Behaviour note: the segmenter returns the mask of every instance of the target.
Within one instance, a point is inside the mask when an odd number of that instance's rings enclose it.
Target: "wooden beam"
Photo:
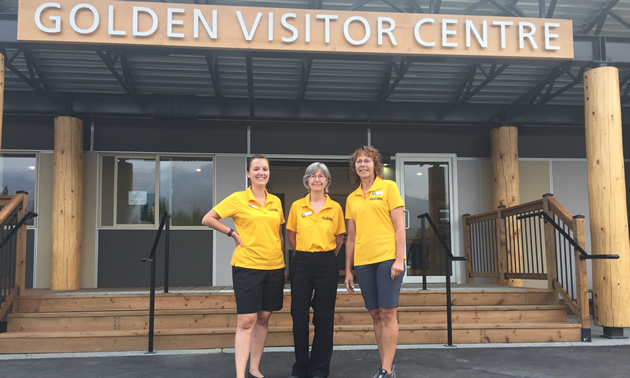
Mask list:
[[[590,216],[590,229],[595,231],[591,233],[592,254],[618,254],[620,258],[616,260],[593,260],[593,295],[595,324],[606,327],[630,327],[630,248],[628,227],[622,132],[620,94],[618,69],[614,67],[599,67],[586,72],[584,80],[586,148],[588,192]]]
[[[83,197],[82,193],[83,155],[83,126],[81,120],[73,117],[56,117],[54,128],[54,153],[53,157],[54,165],[52,232],[51,265],[51,276],[50,289],[55,290],[79,290],[79,283],[82,225],[82,205]]]

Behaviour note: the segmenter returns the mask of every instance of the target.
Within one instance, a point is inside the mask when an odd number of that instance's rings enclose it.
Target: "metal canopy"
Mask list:
[[[241,6],[428,13],[526,17],[549,17],[573,20],[576,58],[572,61],[498,61],[475,59],[237,51],[169,48],[19,43],[16,37],[18,0],[0,0],[0,52],[5,55],[5,114],[60,114],[80,116],[169,116],[219,119],[303,121],[375,123],[493,125],[498,124],[583,126],[583,97],[582,74],[586,70],[606,63],[620,68],[620,84],[624,113],[629,113],[630,104],[630,0],[285,0],[270,1],[248,0],[169,0],[165,2]]]

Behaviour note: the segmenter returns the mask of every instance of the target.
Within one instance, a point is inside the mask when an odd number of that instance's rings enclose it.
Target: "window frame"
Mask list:
[[[39,196],[40,168],[40,158],[39,151],[27,151],[11,150],[7,151],[3,150],[0,154],[0,157],[26,157],[23,155],[28,155],[35,158],[35,169],[33,195],[33,212],[38,213],[39,200]],[[38,225],[38,217],[34,217],[32,225],[27,224],[27,229],[37,229]]]
[[[140,230],[158,229],[160,221],[160,205],[159,201],[160,195],[160,158],[188,158],[193,159],[206,160],[212,163],[212,192],[209,203],[212,203],[214,199],[216,167],[215,162],[217,157],[213,154],[161,153],[157,154],[137,153],[99,153],[98,164],[98,199],[97,214],[98,220],[97,224],[99,229]],[[117,217],[118,197],[118,159],[141,159],[154,160],[155,166],[155,175],[154,179],[156,212],[153,224],[136,224],[118,223]],[[103,169],[103,159],[111,156],[114,160],[113,186],[112,213],[113,218],[111,226],[102,224],[102,215],[103,195],[102,191]],[[187,230],[197,230],[206,228],[202,225],[194,226],[180,226],[171,224],[170,229]]]

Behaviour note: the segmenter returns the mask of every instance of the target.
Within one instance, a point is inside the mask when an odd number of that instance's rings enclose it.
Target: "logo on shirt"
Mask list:
[[[333,221],[333,218],[328,216],[323,216],[322,219],[324,220]]]
[[[384,200],[383,197],[371,197],[370,199],[371,201],[376,200],[384,201],[382,200]]]
[[[270,208],[269,211],[272,211],[279,212],[279,210],[275,208]]]

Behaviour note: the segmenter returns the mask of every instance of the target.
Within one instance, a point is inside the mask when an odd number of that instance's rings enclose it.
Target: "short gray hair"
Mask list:
[[[328,193],[328,189],[332,181],[330,173],[326,165],[322,163],[318,162],[314,162],[307,167],[305,173],[303,177],[303,183],[306,188],[310,190],[308,183],[308,179],[319,170],[323,173],[327,180],[327,184],[325,188],[325,193]]]

